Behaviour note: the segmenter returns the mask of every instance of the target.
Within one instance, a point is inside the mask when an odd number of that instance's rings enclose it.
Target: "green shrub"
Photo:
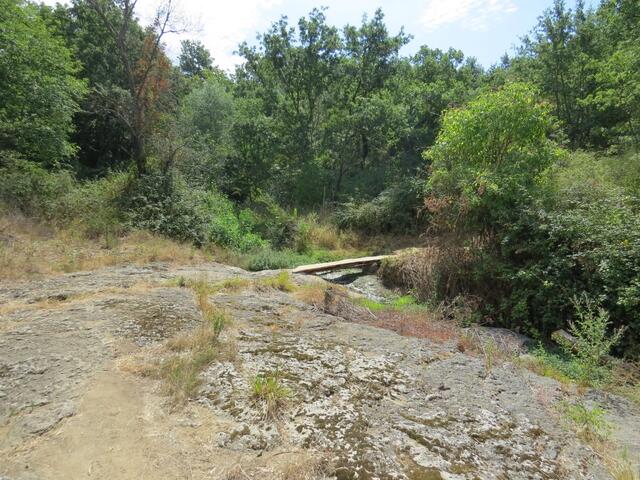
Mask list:
[[[121,197],[131,181],[129,173],[114,173],[96,180],[77,183],[75,187],[62,196],[56,206],[54,215],[58,222],[66,224],[75,223],[80,227],[89,238],[96,238],[102,236],[106,239],[119,236],[126,228],[126,217],[120,207]]]
[[[506,223],[518,218],[519,210],[537,190],[544,179],[544,173],[563,153],[548,137],[554,126],[549,106],[538,101],[534,87],[521,83],[513,83],[505,85],[502,90],[486,92],[462,108],[447,110],[442,121],[442,127],[435,145],[424,153],[425,159],[432,162],[428,188],[429,198],[427,204],[438,226],[446,230],[469,231],[476,234],[499,231]]]
[[[338,225],[344,229],[352,229],[366,233],[373,234],[387,232],[406,233],[415,232],[420,225],[418,213],[423,202],[423,187],[417,179],[408,178],[394,184],[369,201],[350,201],[342,204],[335,214]]]
[[[184,185],[169,176],[154,172],[140,177],[131,183],[124,196],[123,207],[132,226],[165,235],[169,237],[192,242],[199,246],[205,244],[207,240],[206,221],[201,208],[204,194],[200,191],[189,189]]]
[[[610,377],[610,368],[604,364],[605,358],[614,346],[619,343],[623,332],[623,327],[610,333],[609,328],[611,323],[608,312],[601,307],[598,303],[586,295],[574,298],[573,302],[576,312],[576,318],[570,325],[570,332],[575,339],[575,343],[566,343],[562,345],[566,352],[574,357],[580,368],[580,380],[587,385],[599,386]]]
[[[599,406],[589,407],[581,402],[577,402],[573,403],[563,402],[560,406],[562,412],[570,423],[577,429],[579,434],[587,441],[604,440],[610,436],[612,428],[610,424],[605,417],[606,411]]]
[[[242,252],[253,250],[267,246],[267,242],[251,230],[255,228],[255,219],[251,211],[245,209],[237,213],[234,204],[220,193],[214,192],[208,192],[203,198],[202,204],[198,206],[199,210],[206,224],[206,235],[207,241]]]
[[[39,217],[59,226],[73,225],[75,229],[92,238],[103,236],[107,239],[118,236],[124,229],[125,218],[119,206],[121,198],[130,181],[129,175],[124,173],[112,174],[98,180],[78,182],[69,171],[61,170],[48,171],[38,164],[24,160],[15,154],[1,152],[0,160],[0,200],[8,207],[22,212],[27,215]]]
[[[127,195],[130,199],[125,206],[130,223],[136,227],[160,233],[170,237],[192,242],[197,245],[203,245],[211,243],[238,251],[245,252],[266,247],[268,243],[251,230],[256,228],[256,220],[250,211],[244,210],[238,212],[234,204],[222,194],[214,191],[205,191],[187,187],[180,179],[176,179],[152,172],[137,180],[132,186]]]
[[[278,250],[274,250],[270,248],[265,248],[254,253],[248,255],[245,259],[246,268],[252,271],[293,268],[300,265],[311,264],[336,260],[340,257],[332,252],[321,250],[317,250],[302,254],[290,249]]]
[[[621,345],[621,351],[633,356],[640,354],[640,255],[640,220],[638,201],[613,188],[604,193],[586,192],[580,195],[572,186],[564,189],[559,198],[552,198],[548,207],[541,201],[534,206],[521,210],[519,219],[502,231],[500,248],[494,255],[493,265],[482,265],[483,273],[494,280],[495,289],[505,294],[493,304],[495,315],[506,321],[508,327],[523,326],[530,331],[547,334],[558,328],[564,328],[573,311],[572,298],[586,291],[590,297],[601,299],[603,308],[610,312],[614,327],[627,326]]]
[[[7,151],[0,151],[0,200],[12,209],[16,209],[27,215],[38,216],[49,220],[53,218],[56,212],[59,200],[75,187],[73,175],[65,170],[47,171],[40,164],[26,160],[16,153]]]
[[[269,242],[275,248],[290,248],[294,246],[298,230],[298,220],[296,215],[290,215],[269,195],[263,193],[255,197],[247,206],[255,214],[254,221],[254,231]]]
[[[292,268],[297,265],[301,265],[307,263],[308,257],[291,250],[283,250],[279,251],[267,248],[250,255],[247,259],[247,268],[252,271],[276,269]]]

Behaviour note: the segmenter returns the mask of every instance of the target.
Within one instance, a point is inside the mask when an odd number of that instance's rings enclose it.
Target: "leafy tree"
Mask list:
[[[483,83],[484,73],[474,58],[466,58],[460,50],[450,49],[445,52],[438,49],[433,49],[423,46],[409,61],[406,72],[402,72],[398,88],[404,102],[408,104],[409,123],[411,129],[403,147],[414,156],[419,158],[419,154],[434,143],[440,127],[442,113],[449,108],[461,106],[476,95],[477,91]],[[419,165],[418,159],[411,158],[412,166]]]
[[[183,144],[192,150],[192,154],[186,157],[179,167],[183,174],[195,184],[207,187],[220,187],[224,182],[221,175],[224,164],[230,153],[230,132],[233,123],[234,109],[234,100],[230,91],[231,83],[214,75],[208,75],[205,80],[182,99],[178,122],[180,135],[183,139]]]
[[[96,12],[86,0],[76,0],[68,7],[59,4],[54,9],[41,5],[40,14],[51,28],[64,42],[78,60],[81,67],[78,75],[88,81],[89,90],[74,118],[75,130],[72,138],[79,148],[77,155],[81,173],[86,174],[100,173],[130,163],[133,147],[129,128],[115,106],[127,104],[127,84],[125,72],[114,37]],[[145,31],[135,22],[131,24],[131,35],[137,38],[137,44],[142,45]],[[112,23],[121,22],[120,12],[116,7],[105,10]],[[138,50],[131,50],[131,56],[139,56]]]
[[[72,118],[79,108],[78,104],[86,90],[85,83],[75,78],[79,68],[69,51],[60,40],[54,37],[38,14],[37,8],[18,0],[1,0],[0,5],[0,43],[2,47],[0,55],[0,149],[14,150],[46,166],[56,166],[67,160],[76,153],[76,147],[68,140],[73,128]]]
[[[583,0],[577,0],[575,10],[568,9],[564,0],[555,0],[553,6],[544,12],[532,34],[526,37],[518,55],[511,61],[506,76],[536,84],[552,103],[556,117],[560,119],[571,146],[575,148],[600,148],[638,146],[637,105],[637,86],[638,40],[640,34],[637,27],[640,16],[638,3],[632,0],[604,0],[596,10],[585,9]]]
[[[181,43],[181,52],[179,58],[180,69],[183,74],[189,77],[203,77],[205,72],[212,69],[212,59],[209,52],[200,41],[184,40]]]
[[[535,188],[541,179],[541,175],[560,155],[558,148],[547,138],[553,126],[548,106],[538,102],[535,89],[529,85],[520,83],[510,83],[500,91],[484,93],[463,108],[449,110],[444,116],[441,130],[434,146],[425,152],[425,158],[431,162],[431,175],[428,182],[432,211],[438,215],[437,219],[443,222],[441,226],[450,229],[470,229],[478,232],[493,231],[518,214],[515,209]]]
[[[147,169],[147,142],[153,123],[161,109],[161,97],[169,88],[170,63],[163,51],[162,41],[165,35],[177,31],[176,27],[171,23],[174,7],[170,0],[159,7],[151,26],[147,28],[142,39],[137,34],[138,29],[134,14],[136,0],[124,0],[116,2],[109,0],[86,0],[114,41],[124,74],[126,90],[120,91],[111,109],[124,122],[130,133],[132,145],[131,157],[139,174],[143,174]]]
[[[519,78],[537,83],[553,102],[555,116],[562,121],[572,146],[582,146],[588,144],[592,116],[588,110],[588,106],[579,101],[591,92],[593,85],[593,70],[590,58],[596,48],[592,35],[592,15],[585,13],[582,0],[578,2],[575,12],[567,8],[564,0],[554,0],[553,6],[545,11],[540,18],[537,26],[532,33],[532,37],[525,37],[521,57],[514,62],[514,68],[521,73]]]
[[[389,159],[389,151],[404,133],[406,113],[402,103],[398,103],[391,93],[388,83],[398,69],[399,51],[410,39],[402,30],[395,36],[390,36],[384,23],[384,15],[379,8],[370,21],[365,14],[360,27],[348,25],[343,29],[343,48],[337,68],[337,77],[332,83],[331,90],[334,101],[331,106],[326,137],[325,148],[328,153],[325,162],[331,169],[335,179],[332,190],[334,198],[342,192],[344,177],[350,173],[357,178],[369,167],[378,168],[385,159]]]
[[[616,138],[616,144],[640,146],[640,77],[638,73],[640,69],[640,44],[626,43],[621,46],[606,59],[599,63],[596,75],[597,86],[595,90],[586,100],[607,117],[616,119],[615,123],[606,127],[608,131],[608,138]]]
[[[340,45],[340,40],[337,29],[326,24],[326,18],[322,10],[314,9],[307,18],[303,17],[298,22],[297,29],[289,26],[285,17],[274,23],[269,31],[260,37],[260,48],[241,45],[239,51],[246,60],[246,64],[238,76],[241,83],[245,81],[257,83],[252,87],[241,87],[240,91],[253,90],[260,98],[268,115],[273,118],[274,134],[280,139],[278,153],[275,160],[282,175],[279,179],[278,186],[280,197],[288,200],[295,199],[317,200],[318,193],[316,181],[322,176],[317,162],[322,134],[320,127],[329,97],[328,90],[334,76]]]

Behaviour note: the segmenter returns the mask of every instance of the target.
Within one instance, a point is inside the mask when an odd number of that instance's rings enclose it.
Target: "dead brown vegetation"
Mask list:
[[[119,238],[104,242],[88,239],[70,229],[58,229],[16,214],[0,216],[0,279],[13,280],[37,276],[52,275],[126,264],[147,264],[153,262],[164,262],[177,265],[198,263],[212,260],[212,256],[203,251],[186,244],[179,243],[147,232],[135,231]]]
[[[452,307],[446,308],[442,306],[437,308],[416,310],[397,308],[391,308],[373,311],[354,302],[343,289],[330,286],[324,290],[323,310],[327,313],[344,318],[349,321],[387,329],[402,335],[426,339],[437,343],[454,342],[460,351],[469,353],[482,351],[480,344],[468,335],[455,319],[460,314],[452,312]],[[314,302],[318,302],[318,291],[307,297]]]
[[[475,250],[471,247],[462,247],[443,243],[438,245],[432,245],[422,248],[416,248],[408,250],[397,256],[386,260],[382,263],[379,274],[385,284],[396,287],[400,287],[412,292],[419,301],[427,301],[437,299],[454,298],[468,291],[468,283],[471,276],[471,268],[475,259]]]

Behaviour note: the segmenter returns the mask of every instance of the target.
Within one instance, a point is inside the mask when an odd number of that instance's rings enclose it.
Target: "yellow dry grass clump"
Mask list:
[[[0,219],[0,279],[13,280],[37,276],[58,274],[128,264],[144,264],[152,262],[167,262],[173,264],[193,264],[211,259],[205,252],[189,245],[176,242],[147,232],[135,231],[116,239],[111,238],[101,242],[85,238],[70,229],[62,230],[52,228],[18,215],[2,215]]]

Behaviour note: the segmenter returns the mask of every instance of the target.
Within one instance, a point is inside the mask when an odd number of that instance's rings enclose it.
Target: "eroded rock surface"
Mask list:
[[[209,301],[230,313],[234,324],[225,332],[223,341],[233,343],[237,352],[233,361],[213,362],[202,374],[202,384],[195,398],[182,410],[174,410],[165,402],[159,382],[124,373],[116,368],[121,359],[134,354],[152,355],[165,339],[198,326],[200,318],[191,289],[168,286],[168,280],[181,276],[218,281],[234,277],[253,279],[274,273],[250,274],[239,269],[215,264],[170,270],[163,266],[116,268],[0,287],[0,376],[0,478],[230,478],[230,471],[242,471],[238,478],[313,478],[362,479],[610,479],[588,447],[578,441],[554,413],[553,404],[563,394],[556,383],[505,363],[488,371],[482,359],[459,353],[455,346],[400,336],[390,331],[347,322],[296,300],[293,295],[268,288],[247,288],[213,294]],[[251,396],[250,384],[255,375],[276,373],[292,395],[276,420],[267,418]],[[285,476],[281,463],[306,458],[324,458],[328,466],[310,476]],[[628,402],[615,413],[624,424],[625,442],[638,442],[638,412]],[[309,283],[308,276],[295,280]]]

